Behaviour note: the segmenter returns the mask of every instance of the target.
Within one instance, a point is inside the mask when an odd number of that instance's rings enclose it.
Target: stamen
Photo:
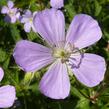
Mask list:
[[[75,63],[77,60],[76,61],[75,56],[80,56],[80,58],[82,58],[83,57],[83,53],[78,49],[80,48],[76,48],[74,45],[74,44],[69,43],[65,48],[65,43],[63,42],[59,42],[58,46],[54,45],[54,47],[52,49],[53,53],[53,57],[58,58],[60,58],[62,63],[67,63],[65,62],[70,63],[68,64],[72,67],[78,67],[81,62],[81,59],[79,61],[78,65],[75,64]]]

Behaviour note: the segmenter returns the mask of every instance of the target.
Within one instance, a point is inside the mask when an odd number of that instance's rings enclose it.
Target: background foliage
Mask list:
[[[43,69],[35,73],[34,77],[32,79],[30,83],[29,77],[32,76],[31,74],[27,75],[21,70],[18,67],[15,63],[13,58],[12,55],[16,42],[22,39],[25,39],[43,44],[43,41],[39,38],[37,34],[33,32],[27,33],[25,33],[23,29],[23,25],[18,22],[16,24],[12,24],[4,22],[4,15],[0,14],[0,66],[3,67],[3,68],[5,72],[5,76],[2,82],[0,83],[1,85],[8,84],[14,85],[16,87],[17,95],[17,100],[16,100],[14,105],[9,109],[109,109],[109,0],[65,0],[65,7],[61,9],[64,13],[66,18],[66,29],[67,29],[74,16],[79,13],[85,13],[90,15],[94,18],[97,19],[101,27],[103,34],[103,36],[101,40],[96,44],[86,49],[85,48],[86,52],[90,52],[101,55],[101,56],[105,57],[107,65],[107,72],[106,72],[104,81],[99,85],[96,87],[92,88],[88,88],[79,83],[73,76],[70,77],[71,83],[71,91],[69,97],[64,100],[53,100],[46,97],[41,94],[38,88],[38,85],[41,78],[43,74],[46,70],[46,68]],[[28,9],[28,8],[32,11],[37,11],[42,10],[46,8],[50,8],[49,0],[13,0],[15,3],[16,7],[23,9]],[[6,4],[6,0],[0,0],[0,8],[4,5]]]

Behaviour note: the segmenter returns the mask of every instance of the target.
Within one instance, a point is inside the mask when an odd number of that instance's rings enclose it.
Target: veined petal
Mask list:
[[[8,6],[9,8],[13,8],[14,4],[12,1],[8,1]]]
[[[106,68],[105,62],[104,58],[103,58],[100,56],[93,54],[85,53],[81,60],[80,59],[77,55],[77,57],[74,57],[77,63],[79,63],[79,65],[75,67],[72,67],[73,74],[74,74],[81,83],[89,87],[93,87],[99,84],[104,78],[104,76]],[[77,61],[82,61],[80,63]]]
[[[13,86],[7,85],[5,86],[0,87],[0,108],[8,108],[12,106],[16,98],[16,94],[15,89]]]
[[[54,8],[60,8],[64,6],[64,0],[50,0],[50,5]]]
[[[7,6],[3,6],[1,10],[2,15],[3,14],[7,14],[9,11],[8,7]]]
[[[33,72],[42,68],[43,67],[48,65],[52,63],[53,59],[52,54],[50,49],[46,47],[39,44],[24,40],[22,40],[17,43],[15,48],[14,51],[13,55],[16,62],[24,71],[29,72]]]
[[[66,39],[68,44],[69,42],[74,44],[76,48],[77,46],[80,50],[81,49],[83,48],[91,45],[98,41],[101,37],[102,35],[102,33],[97,21],[92,18],[91,16],[83,14],[78,14],[80,15],[76,15],[73,20],[68,30]]]
[[[47,9],[41,12],[38,12],[35,16],[33,22],[33,23],[35,27],[37,32],[51,45],[56,45],[60,42],[65,41],[65,21],[63,13],[59,10],[53,9]]]
[[[42,78],[41,82],[40,83],[40,89],[41,91],[44,95],[53,99],[62,99],[66,98],[69,94],[70,88],[70,83],[68,75],[67,70],[66,64],[63,63],[62,65],[61,60],[57,60],[56,62],[52,64],[48,70]]]
[[[3,69],[0,67],[0,81],[3,79],[4,73]]]

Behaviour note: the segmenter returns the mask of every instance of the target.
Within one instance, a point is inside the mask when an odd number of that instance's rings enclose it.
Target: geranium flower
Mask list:
[[[16,94],[15,89],[13,86],[9,85],[4,85],[6,86],[1,86],[0,89],[0,108],[8,108],[12,106],[16,98]],[[0,68],[0,81],[1,81],[4,75],[4,70],[3,72],[2,68]]]
[[[2,14],[6,14],[8,16],[5,17],[5,21],[13,23],[15,23],[18,18],[19,20],[20,14],[20,13],[18,9],[16,8],[14,8],[14,3],[12,1],[8,1],[7,6],[3,6],[1,12]]]
[[[50,5],[54,8],[58,8],[56,9],[61,8],[64,6],[64,0],[50,0]]]
[[[96,20],[94,20],[91,16],[84,14],[79,14],[75,16],[67,32],[65,38],[65,21],[63,13],[59,10],[52,9],[50,10],[48,9],[41,12],[38,12],[35,17],[33,22],[37,31],[41,36],[47,43],[49,47],[46,47],[42,45],[28,41],[24,40],[21,41],[16,44],[13,55],[16,62],[24,71],[29,72],[34,72],[46,66],[50,65],[50,66],[44,76],[43,76],[41,81],[39,87],[41,91],[44,95],[54,99],[62,99],[66,98],[69,94],[70,90],[70,83],[68,74],[70,70],[79,81],[83,84],[89,87],[93,87],[97,85],[103,80],[106,68],[104,58],[95,54],[85,53],[81,53],[81,49],[89,46],[93,44],[101,38],[102,34],[101,30]]]
[[[35,33],[36,31],[33,24],[33,19],[35,15],[37,12],[32,13],[30,10],[26,10],[24,15],[22,15],[21,22],[22,23],[24,23],[24,28],[25,32],[30,32],[31,30],[32,29]]]

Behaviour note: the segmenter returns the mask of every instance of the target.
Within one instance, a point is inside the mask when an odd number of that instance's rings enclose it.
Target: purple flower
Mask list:
[[[50,5],[54,8],[58,8],[56,9],[61,8],[64,6],[64,0],[50,0]]]
[[[8,16],[5,17],[5,21],[13,23],[15,23],[18,18],[19,20],[20,14],[20,13],[17,8],[14,8],[14,3],[12,1],[8,1],[7,6],[3,6],[1,12],[2,14],[6,14]]]
[[[105,59],[100,56],[94,54],[86,53],[82,53],[81,49],[89,46],[93,44],[99,40],[101,38],[102,34],[101,30],[96,20],[95,20],[91,17],[89,15],[83,14],[79,14],[75,16],[67,32],[66,37],[65,36],[65,19],[63,13],[59,10],[57,10],[53,9],[49,10],[48,9],[41,12],[38,12],[35,17],[33,22],[37,31],[42,37],[48,43],[49,47],[46,47],[42,45],[28,41],[24,40],[18,42],[15,47],[13,55],[16,62],[24,71],[29,72],[35,72],[35,71],[40,69],[43,67],[50,65],[50,66],[44,76],[43,76],[39,86],[41,91],[44,95],[54,99],[62,99],[66,98],[69,94],[70,90],[70,83],[68,74],[70,70],[78,80],[83,84],[89,87],[93,87],[97,85],[103,80],[106,68],[105,63]]]
[[[24,15],[23,15],[21,19],[21,23],[24,23],[24,28],[25,32],[30,32],[31,30],[32,29],[35,33],[36,31],[33,24],[33,19],[35,15],[37,12],[32,13],[30,10],[27,10]]]
[[[0,108],[7,108],[12,106],[15,100],[16,96],[15,88],[13,86],[9,85],[5,85],[5,86],[0,87]],[[1,67],[0,70],[0,81],[1,81],[4,75],[4,73]]]

